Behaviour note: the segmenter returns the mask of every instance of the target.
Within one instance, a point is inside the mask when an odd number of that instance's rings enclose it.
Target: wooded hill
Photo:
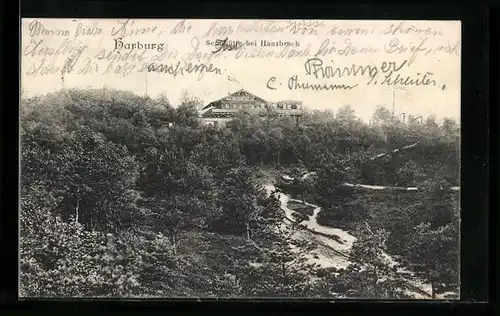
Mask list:
[[[379,260],[381,251],[397,256],[403,265],[432,284],[432,296],[448,291],[456,291],[458,284],[459,219],[458,192],[449,189],[459,185],[459,128],[455,121],[447,119],[439,125],[432,116],[420,124],[395,121],[381,108],[375,112],[371,125],[361,122],[349,107],[343,107],[337,113],[309,111],[298,126],[293,121],[276,117],[262,119],[240,114],[226,130],[200,126],[197,113],[198,100],[185,94],[180,105],[174,108],[164,96],[153,99],[122,91],[104,90],[66,90],[44,96],[22,99],[21,108],[21,295],[26,296],[65,296],[258,297],[338,297],[405,298],[406,278]],[[317,217],[321,224],[348,229],[357,239],[351,254],[352,264],[344,271],[321,271],[307,264],[298,251],[291,249],[289,235],[296,227],[282,228],[283,215],[276,197],[265,195],[262,185],[267,181],[277,182],[280,174],[298,175],[314,171],[316,176],[307,181],[295,180],[287,192],[320,205],[323,210]],[[418,187],[420,191],[402,193],[370,191],[343,185],[344,183]],[[418,145],[377,159],[371,157],[414,143]],[[279,175],[265,180],[263,175]],[[313,245],[297,245],[299,250]]]

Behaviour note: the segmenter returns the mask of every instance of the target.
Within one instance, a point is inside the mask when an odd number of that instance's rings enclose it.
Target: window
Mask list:
[[[282,104],[277,104],[277,108],[282,109],[284,109],[284,105]]]
[[[292,104],[291,103],[290,108],[295,110],[296,109],[298,108],[297,104]]]

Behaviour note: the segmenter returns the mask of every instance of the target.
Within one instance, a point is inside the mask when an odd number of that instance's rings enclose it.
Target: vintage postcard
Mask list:
[[[459,299],[460,285],[459,263],[460,189],[460,103],[461,23],[457,21],[327,20],[22,19],[20,135],[21,155],[20,260],[20,297],[205,298],[441,299]]]

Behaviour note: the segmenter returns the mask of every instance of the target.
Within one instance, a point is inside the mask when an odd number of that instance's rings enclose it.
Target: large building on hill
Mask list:
[[[269,115],[286,116],[293,117],[298,124],[303,114],[302,102],[291,100],[275,102],[269,102],[243,89],[241,89],[220,99],[213,101],[201,109],[201,120],[206,124],[222,127],[226,126],[227,122],[231,121],[239,112],[243,112],[264,117]]]

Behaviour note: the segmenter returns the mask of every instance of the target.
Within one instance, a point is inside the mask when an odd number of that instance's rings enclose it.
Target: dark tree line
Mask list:
[[[201,126],[197,117],[198,100],[185,94],[180,105],[174,108],[164,96],[153,99],[115,90],[67,90],[24,100],[21,106],[21,276],[23,295],[33,296],[315,296],[341,292],[345,295],[403,297],[389,282],[383,289],[377,281],[379,270],[367,275],[355,273],[356,265],[339,275],[330,274],[320,282],[311,276],[315,269],[302,256],[311,245],[297,245],[298,252],[291,247],[294,227],[283,227],[279,200],[265,194],[259,171],[293,174],[298,180],[303,172],[314,171],[317,176],[298,181],[294,194],[324,208],[317,220],[325,225],[347,228],[359,238],[353,257],[355,262],[362,262],[366,252],[379,249],[400,257],[405,266],[430,281],[436,294],[456,285],[458,211],[456,193],[445,189],[458,184],[458,125],[449,119],[439,126],[431,117],[423,124],[406,124],[383,116],[381,110],[375,113],[377,125],[368,125],[357,119],[348,106],[335,113],[308,112],[298,127],[292,120],[275,117],[259,118],[241,114],[224,129]],[[365,193],[343,186],[343,182],[403,186],[419,186],[422,190],[410,197]],[[370,157],[418,141],[415,148],[372,161]],[[373,289],[357,290],[367,280],[373,280]],[[365,236],[377,236],[378,244],[363,241]],[[367,222],[369,229],[357,227],[359,222]],[[443,253],[442,260],[436,259],[435,252]],[[390,282],[400,282],[392,273]]]

